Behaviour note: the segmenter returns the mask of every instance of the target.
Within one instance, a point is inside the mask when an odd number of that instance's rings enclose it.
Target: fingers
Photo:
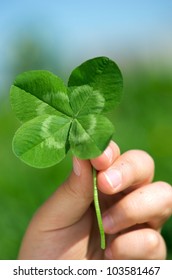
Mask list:
[[[154,174],[154,163],[152,159],[146,152],[138,150],[132,150],[123,154],[116,159],[110,167],[105,170],[98,172],[98,186],[100,191],[106,194],[111,194],[116,193],[122,191],[126,189],[130,186],[137,185],[142,185],[140,184],[151,182]]]
[[[108,259],[136,259],[134,260],[145,259],[149,260],[158,259],[165,259],[166,257],[166,247],[163,239],[159,233],[149,228],[143,228],[145,229],[140,229],[128,232],[120,235],[115,238],[110,245],[106,250],[105,254]]]
[[[120,152],[119,148],[115,142],[111,141],[105,151],[98,157],[90,160],[91,162],[91,163],[96,170],[101,171],[99,170],[104,170],[110,167],[115,160],[119,157],[120,153]]]
[[[113,157],[104,165],[102,169],[98,165],[100,160],[104,155],[90,162],[99,170],[98,175],[98,187],[101,192],[105,194],[111,195],[116,193],[116,195],[110,197],[111,205],[113,204],[103,215],[103,223],[106,234],[114,234],[117,236],[111,244],[106,253],[112,259],[165,259],[166,251],[164,241],[159,233],[154,230],[155,229],[159,229],[165,221],[172,213],[172,190],[171,186],[163,182],[159,182],[151,184],[154,174],[154,163],[152,158],[144,151],[134,150],[129,151],[120,156],[117,149],[115,153],[115,147],[111,146],[114,153]],[[144,224],[152,228],[145,228],[133,230],[134,225],[142,225]],[[118,233],[123,232],[122,235]]]
[[[44,204],[39,210],[36,216],[35,220],[39,227],[45,230],[49,230],[60,229],[71,225],[79,221],[80,219],[85,213],[89,207],[93,199],[92,182],[92,168],[90,162],[86,160],[80,160],[74,157],[73,162],[73,170],[71,174],[65,183],[60,186],[57,190]]]
[[[110,208],[103,214],[103,222],[104,228],[106,232],[111,234],[117,233],[124,229],[128,228],[134,225],[139,224],[148,223],[152,227],[159,229],[164,222],[172,213],[172,190],[171,186],[166,183],[162,182],[156,182],[136,189],[132,192],[125,196]]]

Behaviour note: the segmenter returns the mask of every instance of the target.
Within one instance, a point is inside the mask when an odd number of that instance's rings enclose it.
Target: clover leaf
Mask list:
[[[29,165],[34,167],[41,168],[49,167],[58,163],[64,158],[70,148],[73,154],[82,159],[89,159],[99,156],[105,149],[113,136],[114,127],[104,114],[120,102],[123,82],[121,73],[117,65],[113,61],[106,57],[98,57],[85,62],[75,69],[74,69],[69,78],[68,86],[65,86],[62,80],[55,75],[47,71],[42,70],[36,71],[30,71],[20,74],[16,79],[10,90],[11,100],[12,107],[22,124],[15,134],[12,143],[14,153],[23,161]],[[98,197],[96,169],[93,170],[94,202],[101,240],[101,248],[105,249],[105,239]]]
[[[55,75],[47,71],[42,70],[25,72],[19,75],[14,82],[11,88],[11,101],[12,107],[22,124],[16,133],[13,140],[13,150],[17,157],[29,165],[38,168],[45,168],[56,164],[64,158],[70,148],[73,154],[82,159],[89,159],[99,156],[107,146],[112,137],[114,130],[112,123],[103,114],[114,107],[120,100],[122,87],[122,76],[120,70],[113,61],[106,57],[98,57],[89,60],[74,69],[69,78],[68,87],[64,85],[63,81]]]

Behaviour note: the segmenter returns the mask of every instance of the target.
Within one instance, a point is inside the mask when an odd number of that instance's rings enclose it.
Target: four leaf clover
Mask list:
[[[111,122],[106,118],[104,114],[115,106],[120,101],[123,81],[121,73],[117,65],[113,61],[106,57],[98,57],[85,62],[75,69],[74,69],[69,78],[67,87],[60,78],[49,72],[44,70],[24,72],[17,77],[11,88],[11,103],[18,119],[22,122],[22,126],[16,132],[13,139],[13,150],[17,157],[29,165],[38,168],[45,168],[54,165],[62,160],[70,148],[74,155],[82,159],[90,159],[98,156],[104,151],[112,137],[114,128]],[[100,233],[101,244],[101,248],[105,250],[105,237],[98,197],[96,171],[93,167],[94,204]]]
[[[28,71],[21,74],[17,77],[11,88],[11,103],[18,119],[22,122],[22,126],[17,130],[13,139],[13,150],[17,157],[29,165],[38,168],[45,168],[56,164],[64,158],[70,148],[73,154],[82,159],[89,159],[99,156],[107,146],[113,135],[114,127],[104,114],[115,106],[120,101],[123,81],[121,73],[117,65],[113,61],[106,57],[98,57],[93,59],[88,60],[72,71],[68,82],[68,86],[65,86],[62,80],[57,76],[45,70]]]

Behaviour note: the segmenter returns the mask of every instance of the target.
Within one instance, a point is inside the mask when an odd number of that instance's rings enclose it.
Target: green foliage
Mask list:
[[[122,76],[120,70],[114,62],[108,58],[104,57],[100,57],[91,59],[82,64],[73,71],[69,79],[67,88],[61,79],[48,71],[30,71],[19,75],[11,88],[11,100],[12,106],[19,120],[23,123],[16,133],[13,140],[13,150],[17,157],[26,163],[34,167],[43,168],[51,166],[63,160],[70,147],[73,154],[82,159],[87,159],[99,156],[107,146],[113,134],[113,125],[102,113],[110,110],[120,101],[122,88]]]

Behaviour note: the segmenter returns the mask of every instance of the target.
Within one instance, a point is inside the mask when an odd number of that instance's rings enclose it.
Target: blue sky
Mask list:
[[[24,1],[16,0],[1,0],[0,5],[0,33],[1,37],[0,44],[1,61],[0,62],[0,83],[4,74],[3,67],[13,54],[12,44],[20,33],[26,37],[32,32],[39,35],[42,40],[49,44],[53,51],[60,47],[62,59],[66,62],[75,65],[79,62],[93,56],[104,55],[111,55],[120,61],[134,55],[148,60],[153,54],[163,58],[172,55],[172,1],[168,0],[146,0],[142,1],[112,0],[89,0],[85,1],[73,0],[47,0],[49,1],[37,0]]]

